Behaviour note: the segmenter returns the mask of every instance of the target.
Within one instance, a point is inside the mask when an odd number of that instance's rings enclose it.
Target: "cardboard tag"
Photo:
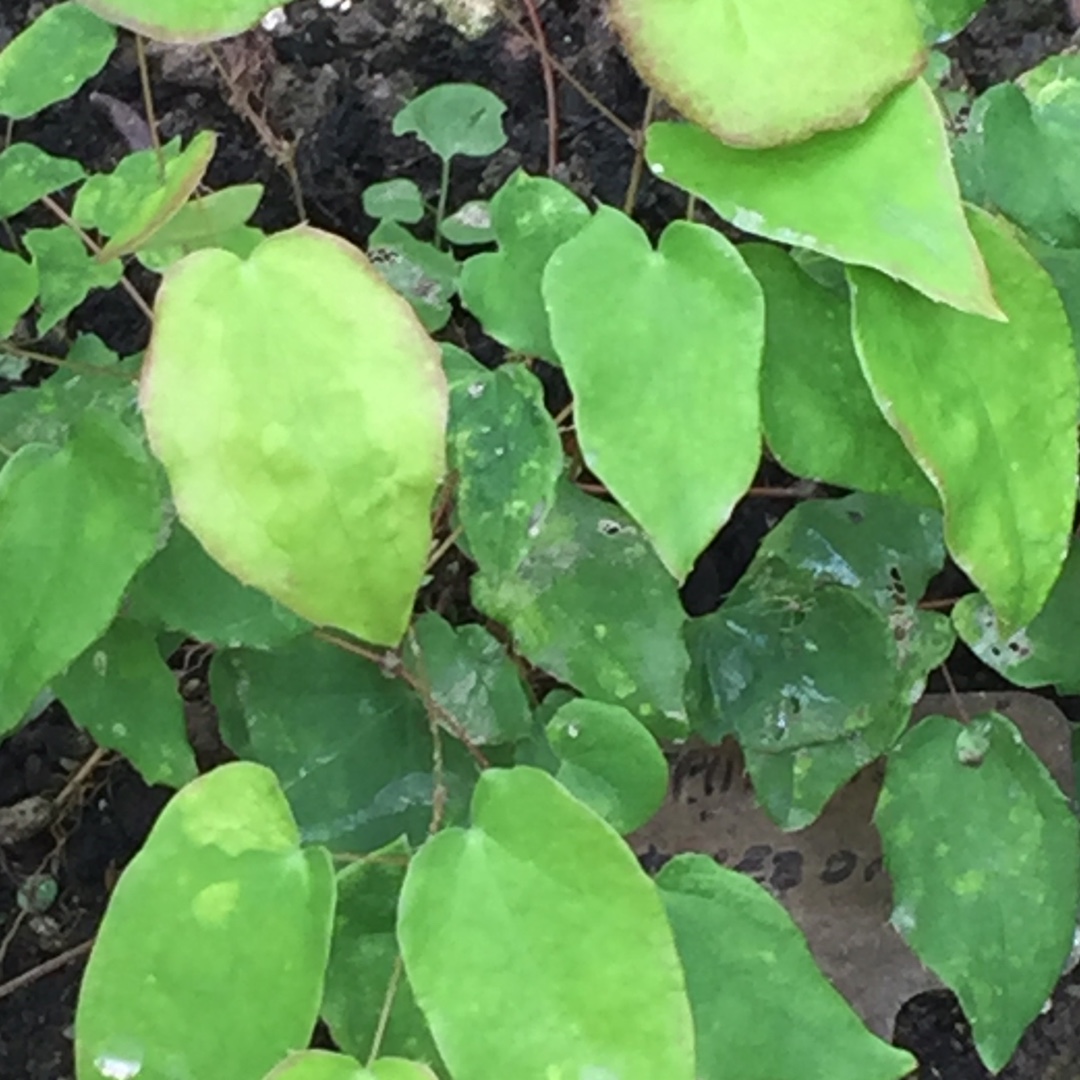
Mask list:
[[[741,753],[731,739],[716,747],[684,747],[673,754],[670,797],[655,817],[628,839],[647,870],[654,873],[672,856],[684,852],[703,852],[757,880],[782,902],[801,928],[820,967],[874,1032],[890,1040],[897,1011],[906,999],[942,984],[922,965],[891,925],[891,883],[883,866],[880,840],[871,820],[884,775],[884,762],[871,764],[836,794],[817,821],[802,831],[785,834],[756,805]],[[926,695],[913,710],[913,721],[934,713],[957,717],[996,711],[1012,719],[1070,799],[1074,791],[1069,722],[1053,703],[1028,692]]]

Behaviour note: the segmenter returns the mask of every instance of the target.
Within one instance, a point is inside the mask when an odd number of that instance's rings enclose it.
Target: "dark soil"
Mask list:
[[[431,16],[416,16],[411,0],[361,0],[344,16],[303,0],[289,7],[289,33],[252,33],[230,45],[227,57],[234,84],[232,95],[199,52],[154,54],[154,100],[165,137],[211,127],[222,137],[208,179],[212,188],[257,179],[268,188],[256,222],[270,231],[293,225],[299,217],[291,181],[237,104],[241,92],[275,137],[292,142],[305,211],[312,223],[360,242],[375,224],[361,212],[361,191],[370,183],[400,174],[413,177],[432,198],[437,186],[437,162],[414,141],[391,136],[390,118],[405,99],[442,81],[476,81],[506,100],[509,145],[489,161],[457,160],[450,204],[493,192],[517,166],[541,174],[547,166],[547,110],[537,59],[522,32],[505,21],[477,41],[468,41]],[[54,877],[59,894],[46,912],[23,919],[0,951],[0,1076],[7,1080],[62,1080],[73,1077],[72,1029],[82,958],[10,991],[4,983],[91,939],[117,874],[140,846],[169,792],[149,788],[121,761],[109,760],[70,791],[51,825],[19,844],[0,849],[0,940],[5,940],[17,917],[16,888],[34,871]],[[1069,46],[1073,30],[1065,0],[990,0],[982,15],[950,49],[969,85],[979,91]],[[545,0],[541,12],[551,50],[578,79],[631,129],[641,123],[646,94],[613,41],[595,1]],[[110,169],[130,147],[105,108],[90,102],[91,90],[139,109],[140,89],[134,51],[129,40],[91,87],[16,131],[54,153],[77,158],[90,168]],[[629,137],[564,81],[558,80],[558,175],[583,196],[622,206],[635,154]],[[55,799],[92,748],[55,707],[0,745],[0,808],[34,795]],[[979,1063],[951,995],[933,993],[908,1002],[898,1021],[897,1040],[920,1056],[920,1080],[983,1080],[989,1075]],[[683,594],[694,615],[714,608],[742,573],[762,536],[783,514],[789,502],[748,499],[699,563]],[[1005,1074],[1006,1080],[1072,1080],[1080,1075],[1080,975],[1059,986],[1052,1009],[1033,1026]],[[119,291],[91,297],[68,322],[68,333],[92,329],[125,356],[144,347],[147,329],[135,307]],[[646,173],[636,201],[637,215],[651,231],[684,210],[686,198]],[[35,0],[7,0],[0,12],[0,46],[45,5]],[[1000,685],[962,648],[950,663],[961,690]],[[760,484],[787,483],[788,477],[765,470]],[[955,595],[956,581],[945,580],[939,595]]]

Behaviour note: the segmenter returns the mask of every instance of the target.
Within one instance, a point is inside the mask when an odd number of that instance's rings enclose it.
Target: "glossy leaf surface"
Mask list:
[[[192,1075],[204,1080],[258,1080],[293,1047],[307,1045],[317,1016],[334,906],[334,879],[329,855],[321,849],[300,849],[298,833],[276,781],[270,771],[246,762],[224,765],[186,786],[163,810],[145,844],[125,870],[113,892],[82,983],[76,1021],[76,1056],[80,1080],[134,1076]]]
[[[1015,626],[1031,620],[1042,606],[1064,560],[1071,533],[1077,486],[1077,414],[1080,398],[1071,330],[1053,283],[1004,222],[973,209],[970,219],[993,275],[995,291],[1011,321],[1002,324],[937,306],[910,288],[866,270],[851,269],[856,342],[862,366],[880,408],[938,490],[945,515],[945,535],[951,555],[991,601],[1004,623]]]
[[[380,1014],[400,956],[396,933],[398,901],[410,857],[409,845],[400,840],[373,853],[368,859],[346,866],[337,875],[337,902],[331,950],[327,969],[322,1014],[338,1046],[366,1061],[373,1047]],[[442,1065],[427,1023],[417,1005],[407,976],[401,973],[382,1037],[381,1053],[398,1055]]]
[[[405,832],[418,843],[427,834],[434,799],[433,752],[428,719],[421,699],[402,682],[388,677],[375,663],[308,636],[269,651],[244,649],[225,652],[215,660],[212,676],[218,706],[226,713],[224,732],[234,751],[274,769],[307,843],[324,843],[334,851],[355,853],[374,850]],[[449,817],[459,814],[470,789],[472,770],[463,751],[447,738],[444,750]]]
[[[891,755],[875,818],[894,890],[893,923],[923,961],[956,993],[971,1024],[977,1048],[988,1067],[996,1072],[1006,1064],[1025,1028],[1039,1013],[1060,976],[1074,938],[1076,905],[1080,899],[1080,840],[1077,823],[1061,791],[1009,719],[990,713],[965,724],[935,715],[914,726]]]
[[[164,662],[152,632],[128,619],[120,618],[51,685],[76,724],[86,728],[99,745],[122,752],[148,783],[180,787],[197,776],[196,762],[186,736],[184,711],[175,676]]]
[[[483,571],[472,580],[473,600],[481,611],[511,628],[517,649],[532,662],[592,698],[626,706],[655,733],[668,738],[686,734],[687,725],[682,686],[689,664],[681,633],[686,619],[674,583],[639,529],[616,507],[591,498],[564,481],[558,488],[555,503],[517,572],[504,575]]]
[[[359,251],[323,232],[302,228],[273,236],[245,262],[216,249],[198,253],[173,268],[158,294],[154,331],[141,385],[141,403],[153,450],[166,468],[180,518],[224,568],[314,622],[335,625],[376,643],[395,644],[404,633],[427,555],[431,501],[443,470],[446,388],[437,350],[405,304],[378,277]]]
[[[563,467],[563,452],[558,430],[544,403],[543,388],[536,376],[521,365],[504,365],[492,372],[454,346],[444,347],[444,360],[450,388],[449,463],[457,478],[456,496],[457,510],[471,553],[481,568],[496,574],[511,574],[521,564],[555,499],[555,487]]]
[[[960,637],[982,661],[1016,685],[1027,687],[1039,687],[1054,683],[1064,695],[1080,692],[1080,549],[1074,540],[1060,575],[1052,588],[1044,607],[1031,622],[1010,634],[1003,632],[990,604],[979,594],[966,595],[952,609],[952,619]]]
[[[697,728],[713,743],[730,733],[738,738],[763,809],[786,830],[809,825],[840,786],[894,744],[904,729],[930,669],[947,656],[953,640],[947,617],[917,610],[914,605],[944,556],[939,515],[881,497],[853,496],[843,500],[804,504],[791,513],[765,540],[754,562],[718,612],[693,621],[687,637],[694,663],[690,698]]]
[[[656,123],[647,130],[647,159],[657,175],[704,198],[722,216],[742,230],[788,244],[795,244],[855,265],[877,268],[943,303],[994,318],[1001,317],[979,249],[965,221],[939,108],[929,87],[920,82],[897,93],[857,129],[825,133],[799,145],[758,151],[731,149],[701,129],[686,124]],[[904,227],[882,228],[882,221],[905,222]]]
[[[529,698],[519,669],[500,642],[483,626],[476,624],[452,626],[436,612],[426,612],[414,622],[404,653],[405,663],[430,692],[432,699],[452,716],[475,745],[511,743],[525,736],[532,727],[532,713]]]
[[[576,430],[586,464],[644,529],[670,572],[681,582],[752,481],[760,459],[759,366],[764,334],[762,290],[733,247],[718,231],[684,221],[668,225],[655,252],[644,231],[624,214],[602,207],[589,225],[554,254],[544,275],[544,296],[551,319],[552,337],[574,396]]]
[[[629,1080],[692,1080],[694,1073],[693,1033],[681,968],[659,897],[619,836],[542,771],[521,768],[485,771],[474,795],[471,828],[445,830],[428,841],[410,864],[401,898],[398,931],[407,972],[451,1074],[458,1080],[610,1075]]]

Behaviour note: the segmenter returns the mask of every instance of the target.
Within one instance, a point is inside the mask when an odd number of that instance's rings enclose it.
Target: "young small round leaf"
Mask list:
[[[625,707],[579,698],[561,705],[544,730],[549,744],[560,761],[556,777],[567,789],[622,834],[628,834],[647,822],[661,806],[667,791],[669,776],[667,762],[654,736]]]
[[[502,118],[507,106],[491,91],[473,84],[445,83],[426,91],[403,107],[394,118],[392,131],[397,136],[415,134],[446,162],[458,155],[477,157],[489,156],[506,144],[507,137],[503,129]]]

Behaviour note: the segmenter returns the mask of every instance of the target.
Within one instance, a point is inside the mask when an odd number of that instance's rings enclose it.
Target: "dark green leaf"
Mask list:
[[[923,27],[924,35],[927,41],[932,44],[946,41],[955,36],[969,23],[983,6],[987,0],[913,0],[915,10]]]
[[[197,775],[196,763],[186,737],[184,712],[175,677],[163,661],[152,633],[128,619],[119,619],[60,678],[53,680],[53,689],[76,723],[86,728],[98,744],[121,752],[139,771],[148,783],[181,787]]]
[[[226,647],[273,648],[310,629],[310,624],[257,589],[243,584],[210,558],[195,538],[182,526],[176,525],[165,546],[134,580],[128,599],[127,614],[147,624],[184,632],[203,641]]]
[[[432,332],[439,330],[448,322],[451,312],[450,301],[458,289],[459,266],[450,254],[438,250],[432,245],[419,240],[393,220],[383,220],[370,236],[368,251],[370,259],[384,279],[399,293],[408,300],[427,329]]]
[[[340,871],[337,876],[337,902],[330,956],[327,968],[322,1013],[337,1046],[365,1061],[372,1049],[380,1015],[399,955],[396,931],[398,900],[410,858],[410,848],[400,839]],[[401,974],[380,1045],[382,1053],[419,1059],[442,1067],[435,1044],[422,1013],[417,1006],[407,977]]]
[[[485,368],[462,351],[448,345],[443,347],[450,389],[449,462],[457,477],[457,510],[472,555],[483,570],[500,575],[511,575],[523,560],[554,501],[556,483],[563,467],[563,453],[558,431],[544,403],[542,386],[536,376],[521,365],[505,365],[493,371]]]
[[[232,748],[243,756],[270,766],[277,774],[307,843],[323,843],[339,853],[372,851],[404,833],[417,843],[427,835],[435,795],[432,738],[423,702],[402,681],[393,679],[374,663],[309,636],[269,651],[233,650],[216,656],[212,671],[214,699],[224,711],[233,713],[226,735],[237,732],[237,713],[241,716],[246,741]],[[461,813],[471,787],[474,768],[457,744],[444,737],[445,776],[450,819]]]
[[[452,626],[436,612],[428,612],[415,621],[405,652],[405,663],[429,690],[435,702],[449,713],[464,730],[472,744],[482,745],[514,742],[528,734],[532,726],[532,710],[519,670],[501,643],[480,625]]]
[[[484,613],[510,627],[520,652],[532,662],[592,698],[626,706],[655,733],[667,738],[686,734],[687,724],[682,685],[690,663],[682,638],[685,617],[674,582],[639,529],[618,508],[585,495],[566,481],[558,487],[555,503],[526,558],[514,573],[481,572],[473,581],[473,600]]]
[[[543,772],[522,768],[484,772],[473,800],[471,829],[447,829],[428,841],[410,864],[399,906],[398,932],[407,973],[452,1076],[474,1080],[600,1076],[634,1080],[692,1080],[694,1071],[692,1023],[680,965],[659,897],[620,836]]]
[[[929,670],[946,656],[954,640],[946,617],[914,608],[930,577],[944,561],[940,514],[881,496],[852,496],[843,500],[807,503],[797,508],[766,538],[756,560],[719,612],[691,623],[690,643],[695,665],[692,687],[698,725],[712,742],[732,731],[743,747],[758,796],[771,816],[786,829],[810,824],[833,793],[857,771],[889,749],[904,730]]]
[[[990,713],[965,724],[940,716],[929,716],[908,733],[890,757],[875,820],[882,836],[886,864],[893,881],[894,908],[891,921],[923,961],[956,993],[972,1025],[976,1045],[987,1066],[995,1073],[1006,1064],[1028,1024],[1038,1015],[1061,974],[1072,945],[1080,890],[1080,839],[1077,822],[1059,788],[1009,719]]]

